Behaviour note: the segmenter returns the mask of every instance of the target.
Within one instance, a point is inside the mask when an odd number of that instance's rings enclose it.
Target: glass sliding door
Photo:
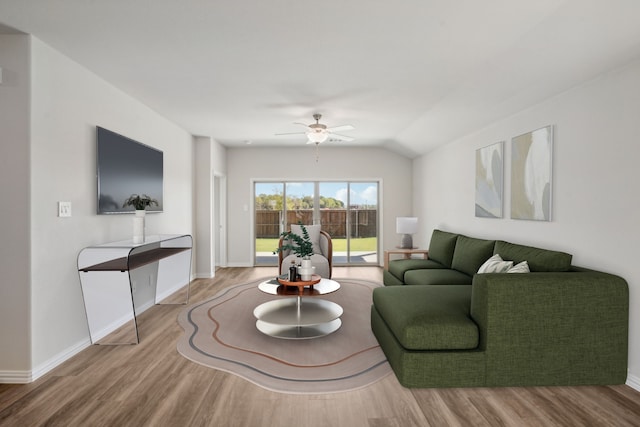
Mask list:
[[[333,246],[333,261],[335,265],[346,264],[378,264],[378,226],[377,217],[378,195],[378,182],[363,183],[355,182],[319,182],[319,205],[322,228],[332,236]]]
[[[319,207],[321,215],[321,228],[325,231],[332,237],[333,253],[333,265],[348,264],[348,233],[347,212],[346,208],[348,205],[348,182],[319,182]]]
[[[285,229],[289,230],[291,224],[301,223],[305,225],[315,224],[314,218],[315,194],[314,188],[315,186],[313,182],[287,182],[285,186],[286,204]]]
[[[284,211],[283,207],[284,187],[284,183],[280,182],[254,183],[254,207],[255,229],[255,265],[277,265],[278,257],[272,253],[277,247],[280,234],[284,231]]]
[[[255,212],[255,265],[277,265],[277,255],[272,254],[277,246],[279,237],[282,232],[289,229],[291,224],[321,224],[321,229],[331,234],[333,246],[333,265],[367,264],[378,265],[378,213],[379,187],[378,182],[354,182],[350,181],[322,182],[302,182],[260,182],[254,184]]]
[[[378,264],[378,182],[318,182],[319,205],[322,228],[330,234],[333,242],[333,261],[334,265],[347,264]]]
[[[349,255],[348,262],[351,264],[378,264],[378,182],[351,182],[349,186],[349,198],[348,213],[349,235],[348,239]]]

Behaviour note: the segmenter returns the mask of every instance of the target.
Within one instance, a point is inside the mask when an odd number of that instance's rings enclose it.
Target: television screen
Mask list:
[[[135,211],[132,206],[123,207],[123,202],[133,194],[146,195],[158,201],[158,206],[147,206],[147,212],[161,212],[163,208],[163,152],[103,128],[97,126],[97,162],[98,214],[128,213]]]

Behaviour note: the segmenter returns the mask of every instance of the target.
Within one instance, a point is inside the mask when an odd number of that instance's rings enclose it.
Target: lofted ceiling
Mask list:
[[[278,136],[274,134],[305,130],[293,122],[313,123],[312,114],[322,113],[322,122],[330,126],[351,124],[356,128],[343,134],[356,138],[354,142],[326,142],[332,144],[387,147],[412,158],[590,79],[603,72],[640,58],[640,0],[400,0],[396,1],[336,0],[315,1],[303,0],[121,0],[99,1],[75,0],[0,0],[0,34],[16,30],[31,34],[195,135],[209,136],[227,146],[301,146],[307,141],[304,135]]]

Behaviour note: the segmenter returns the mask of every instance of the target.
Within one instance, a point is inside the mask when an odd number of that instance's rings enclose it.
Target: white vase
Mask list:
[[[145,222],[146,210],[136,210],[134,215],[133,222],[133,243],[136,244],[144,243],[145,237]]]
[[[303,258],[301,261],[301,266],[300,264],[299,271],[300,277],[302,281],[307,281],[311,280],[315,267],[312,266],[311,261],[312,260]]]

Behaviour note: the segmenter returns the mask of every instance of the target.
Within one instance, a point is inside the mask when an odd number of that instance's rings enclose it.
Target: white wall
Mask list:
[[[36,376],[88,342],[88,332],[76,263],[77,254],[84,246],[131,238],[132,228],[132,215],[96,215],[95,125],[99,125],[164,151],[164,213],[147,215],[147,233],[192,233],[193,225],[193,140],[190,134],[37,39],[32,37],[31,138],[31,217],[31,339],[32,351],[31,366]],[[57,201],[72,201],[72,218],[57,218]]]
[[[411,160],[382,148],[364,148],[320,146],[318,163],[315,161],[315,147],[302,145],[302,148],[231,148],[227,150],[228,190],[228,266],[248,266],[253,265],[254,254],[252,252],[253,232],[252,215],[252,180],[266,180],[281,179],[289,181],[306,180],[382,180],[381,190],[383,211],[381,213],[383,247],[392,247],[398,242],[398,237],[395,233],[395,217],[411,214],[411,196],[412,192],[411,177]]]
[[[196,212],[196,226],[197,234],[195,238],[197,248],[196,255],[196,269],[195,276],[199,278],[210,278],[215,276],[215,262],[217,248],[215,244],[216,222],[216,213],[219,209],[215,202],[219,202],[219,198],[215,198],[214,175],[219,176],[226,174],[226,148],[210,137],[195,137],[194,159],[196,178],[196,194],[195,198]]]
[[[2,244],[0,246],[0,377],[11,378],[20,381],[20,377],[30,368],[30,293],[29,282],[30,270],[29,249],[30,245],[29,236],[29,170],[29,82],[30,76],[29,37],[20,35],[0,35],[0,67],[3,71],[3,81],[0,85],[0,199],[3,207],[0,216],[0,232]]]
[[[630,312],[629,381],[640,387],[640,272],[638,268],[640,228],[638,217],[640,210],[640,166],[640,61],[607,74],[511,117],[506,118],[467,137],[457,140],[414,161],[415,212],[427,225],[418,239],[421,246],[427,246],[432,228],[441,228],[479,237],[496,238],[573,253],[574,264],[617,274],[628,280],[630,291]],[[512,137],[551,124],[555,126],[552,209],[552,222],[513,220],[509,219],[510,201],[510,142]],[[504,219],[482,219],[474,217],[475,150],[499,141],[505,141],[505,174]]]

